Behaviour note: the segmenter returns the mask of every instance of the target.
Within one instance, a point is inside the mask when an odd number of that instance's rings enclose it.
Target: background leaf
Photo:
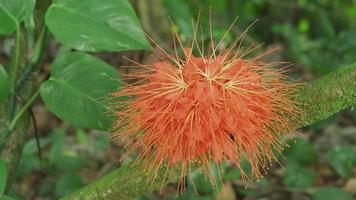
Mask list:
[[[81,187],[82,183],[81,178],[78,174],[71,172],[69,172],[64,174],[59,178],[55,191],[55,193],[57,198],[63,196],[72,192],[80,187]]]
[[[343,177],[350,177],[353,175],[352,170],[353,170],[353,166],[356,166],[356,151],[355,149],[350,147],[345,147],[337,146],[328,151],[327,154],[327,158],[333,167],[337,172],[337,173]]]
[[[312,145],[307,141],[303,139],[299,139],[295,140],[292,140],[288,141],[288,143],[290,147],[285,149],[284,154],[286,158],[287,163],[292,163],[297,162],[303,165],[308,165],[317,158],[317,155]]]
[[[316,177],[314,171],[310,169],[303,167],[296,163],[289,163],[286,168],[286,170],[284,176],[284,183],[287,187],[296,188],[307,188],[313,186]]]
[[[313,200],[351,200],[353,199],[351,195],[343,190],[337,188],[331,187],[324,187],[326,188],[322,188],[316,191],[313,196]]]
[[[7,176],[7,170],[6,163],[2,160],[4,159],[0,158],[0,195],[3,194],[4,191],[6,186]]]
[[[16,173],[17,177],[28,177],[31,173],[32,170],[37,170],[41,168],[39,159],[38,154],[38,150],[36,142],[36,138],[35,140],[34,138],[28,141],[27,141],[23,149],[23,152],[20,161],[19,167]],[[42,149],[46,145],[50,142],[49,138],[39,138],[40,144]]]
[[[53,135],[52,140],[53,142],[51,150],[49,152],[49,162],[55,166],[56,168],[64,170],[75,170],[80,168],[84,166],[86,162],[86,160],[78,155],[76,152],[69,150],[65,148],[65,134],[64,130],[57,130]]]
[[[89,51],[120,51],[138,49],[149,49],[150,46],[146,39],[133,9],[127,0],[103,0],[99,1],[95,0],[63,0],[59,1],[56,1],[51,5],[46,14],[46,23],[49,29],[59,41],[69,46],[78,50]]]
[[[79,127],[91,128],[103,130],[107,130],[111,125],[111,118],[107,113],[109,105],[107,101],[108,94],[120,88],[119,76],[117,71],[109,65],[99,59],[83,53],[64,53],[57,58],[53,64],[50,79],[42,84],[40,90],[41,95],[47,107],[56,115],[63,120]]]
[[[9,78],[6,71],[5,70],[2,66],[1,64],[0,67],[0,102],[4,100],[8,95],[10,91],[10,83]]]

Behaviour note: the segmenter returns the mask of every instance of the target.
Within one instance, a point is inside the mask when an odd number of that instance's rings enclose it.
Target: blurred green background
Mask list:
[[[183,42],[188,43],[192,35],[192,18],[196,18],[201,11],[200,24],[204,29],[209,26],[209,10],[211,6],[213,33],[213,37],[218,41],[224,34],[237,15],[239,18],[223,42],[227,46],[253,22],[258,19],[245,39],[245,43],[264,44],[263,49],[268,49],[279,46],[280,50],[273,53],[270,59],[277,61],[289,61],[293,62],[290,75],[302,81],[309,80],[356,61],[356,0],[197,0],[137,0],[131,1],[145,31],[166,49],[173,50],[171,29],[168,16],[177,24],[177,29]],[[222,175],[223,184],[218,184],[219,191],[215,189],[198,173],[194,174],[194,182],[197,189],[197,194],[191,183],[187,183],[187,190],[177,197],[175,184],[170,184],[163,189],[163,194],[154,193],[138,198],[142,200],[164,199],[219,200],[232,200],[236,199],[253,200],[257,199],[280,200],[288,199],[295,200],[350,200],[356,198],[356,112],[349,109],[331,118],[300,130],[290,136],[289,147],[284,153],[285,159],[281,158],[282,167],[276,163],[270,170],[267,176],[258,182],[250,183],[246,190],[240,179],[240,171],[227,164]],[[77,129],[61,122],[46,110],[41,102],[34,106],[40,137],[42,158],[40,163],[33,133],[25,147],[17,176],[17,181],[10,195],[19,199],[34,199],[39,200],[56,199],[78,188],[103,175],[128,159],[120,147],[110,144],[106,133],[90,130]],[[128,63],[121,57],[124,55],[136,61],[145,62],[153,52],[130,52],[126,53],[107,53],[98,55],[118,68]],[[8,59],[12,39],[4,39],[0,44],[4,47],[0,59]],[[55,54],[57,45],[53,40],[48,46],[54,50],[47,52],[48,67]],[[49,70],[43,70],[42,74],[45,78]],[[208,37],[208,28],[204,33]],[[205,43],[210,39],[205,37]]]

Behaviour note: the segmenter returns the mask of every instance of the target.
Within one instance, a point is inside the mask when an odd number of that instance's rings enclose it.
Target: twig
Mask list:
[[[28,110],[32,105],[39,95],[39,91],[37,91],[17,113],[11,122],[10,121],[9,128],[10,132],[13,131],[18,122],[23,116]]]

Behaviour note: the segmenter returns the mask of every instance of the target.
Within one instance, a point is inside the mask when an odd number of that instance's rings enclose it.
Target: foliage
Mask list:
[[[60,118],[80,127],[108,130],[112,122],[105,112],[108,112],[108,95],[118,89],[121,85],[118,74],[114,68],[100,60],[83,53],[64,53],[57,57],[52,66],[51,76],[48,81],[42,83],[40,91],[43,99],[48,108]],[[92,82],[97,84],[89,84]],[[76,112],[76,116],[72,114]]]

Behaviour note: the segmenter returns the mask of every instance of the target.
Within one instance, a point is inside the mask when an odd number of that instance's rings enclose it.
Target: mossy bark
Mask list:
[[[142,166],[132,165],[132,163],[129,163],[113,171],[99,179],[88,185],[82,188],[76,192],[66,197],[62,198],[62,200],[88,200],[111,199],[120,200],[133,199],[138,196],[142,194],[156,190],[163,186],[163,181],[165,178],[165,184],[176,180],[179,175],[180,170],[178,168],[174,168],[167,171],[165,167],[160,168],[156,176],[153,180],[144,170],[143,172]]]
[[[354,64],[341,68],[331,73],[325,75],[319,78],[309,82],[299,91],[299,94],[296,100],[300,104],[302,109],[304,113],[304,117],[302,119],[295,122],[295,127],[298,128],[303,127],[318,121],[325,119],[342,110],[352,106],[356,104],[356,62]]]
[[[340,111],[356,104],[356,63],[349,66],[341,68],[336,71],[309,82],[304,85],[298,92],[296,99],[304,113],[304,115],[295,120],[295,128],[300,128],[308,125],[320,120],[327,118]],[[115,170],[110,173],[64,198],[61,200],[74,200],[78,199],[89,200],[97,200],[102,199],[111,200],[128,200],[160,188],[165,174],[165,169],[160,169],[156,178],[150,184],[147,174],[142,171],[142,166],[133,165],[132,167],[130,163]],[[178,179],[179,173],[176,169],[170,171],[167,176],[167,182]]]

